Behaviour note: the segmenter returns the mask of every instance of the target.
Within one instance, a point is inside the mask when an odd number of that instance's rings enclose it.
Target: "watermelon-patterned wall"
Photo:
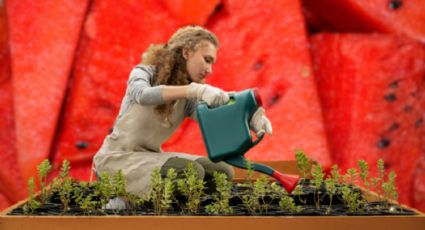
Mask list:
[[[366,159],[371,165],[378,157],[386,160],[387,169],[397,171],[401,202],[425,211],[425,139],[423,124],[425,102],[423,94],[425,70],[425,2],[421,0],[266,0],[80,0],[37,0],[8,0],[0,2],[0,210],[26,197],[26,180],[36,174],[36,165],[46,158],[53,162],[55,175],[63,159],[71,160],[71,175],[78,179],[89,180],[91,159],[110,130],[119,109],[129,73],[134,65],[140,62],[141,53],[152,43],[163,43],[177,28],[189,24],[202,25],[214,32],[220,40],[218,59],[208,83],[230,91],[257,87],[262,95],[267,115],[273,123],[273,133],[247,154],[248,158],[255,160],[283,160],[294,159],[294,150],[301,149],[326,168],[337,162],[343,169],[354,166],[358,158]],[[206,153],[197,123],[187,120],[163,146],[166,151],[184,152],[202,155]],[[399,83],[398,104],[366,103],[393,88],[385,89],[381,87],[392,83],[396,79],[406,79]],[[385,141],[379,128],[386,127],[391,117],[400,120],[398,131],[391,134],[392,145]],[[384,152],[376,150],[375,146],[384,146]],[[402,124],[412,124],[408,129]],[[372,119],[378,123],[367,123]]]

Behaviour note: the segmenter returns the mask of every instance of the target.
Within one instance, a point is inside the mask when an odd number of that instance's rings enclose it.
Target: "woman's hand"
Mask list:
[[[189,86],[188,89],[188,93],[187,98],[190,99],[194,99],[204,101],[206,102],[208,106],[214,107],[225,104],[229,101],[229,97],[228,93],[216,87],[211,86],[207,84],[201,84],[192,82]]]
[[[272,133],[272,126],[270,121],[265,115],[265,111],[263,107],[259,107],[254,114],[251,119],[249,124],[251,129],[256,133],[257,137],[265,133],[268,133],[270,136]]]

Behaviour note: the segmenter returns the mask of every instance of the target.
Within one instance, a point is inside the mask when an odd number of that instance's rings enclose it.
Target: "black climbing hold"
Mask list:
[[[399,128],[400,127],[399,123],[395,122],[390,126],[391,127],[387,130],[389,131],[393,131]]]
[[[390,93],[386,95],[385,94],[384,99],[389,102],[393,102],[393,101],[397,100],[397,98],[395,94],[394,93]]]
[[[221,3],[217,5],[211,15],[213,15],[219,13],[223,8],[223,3]]]
[[[86,149],[89,145],[90,144],[86,141],[77,141],[75,145],[78,149]]]
[[[391,141],[390,140],[386,138],[382,138],[382,139],[378,141],[377,146],[378,148],[383,149],[388,148],[391,143]]]
[[[396,80],[392,82],[389,84],[389,87],[394,89],[398,88],[398,81]]]
[[[402,0],[390,0],[388,4],[388,6],[391,10],[395,10],[399,9],[402,5]]]
[[[277,93],[273,95],[268,102],[268,105],[269,107],[274,105],[275,104],[280,100],[281,96],[281,95]]]
[[[263,66],[263,62],[260,60],[258,60],[254,65],[254,67],[253,67],[255,71],[259,71]]]
[[[419,127],[422,126],[424,121],[422,117],[418,119],[415,124],[417,126],[415,127]]]
[[[411,112],[413,109],[414,108],[410,105],[406,105],[403,109],[404,112]]]

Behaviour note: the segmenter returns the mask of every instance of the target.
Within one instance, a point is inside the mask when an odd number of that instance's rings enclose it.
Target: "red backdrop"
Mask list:
[[[63,159],[71,161],[71,175],[82,180],[89,179],[92,158],[111,128],[123,97],[129,72],[140,60],[141,53],[152,43],[163,43],[179,27],[190,24],[202,25],[216,33],[220,41],[218,59],[208,83],[229,90],[240,90],[253,87],[259,88],[267,114],[273,125],[273,136],[267,137],[246,155],[253,160],[294,160],[294,150],[301,149],[327,169],[336,162],[345,170],[356,165],[358,158],[367,160],[373,172],[376,159],[384,158],[387,170],[396,170],[401,202],[425,211],[425,140],[423,120],[425,102],[423,93],[425,70],[425,2],[421,0],[404,1],[372,0],[363,1],[351,0],[278,0],[272,1],[250,0],[243,1],[233,0],[109,0],[53,1],[7,0],[0,3],[0,210],[26,197],[28,179],[36,174],[36,167],[44,158],[52,161],[55,176]],[[202,155],[206,154],[199,128],[195,122],[185,121],[163,147],[167,150]]]

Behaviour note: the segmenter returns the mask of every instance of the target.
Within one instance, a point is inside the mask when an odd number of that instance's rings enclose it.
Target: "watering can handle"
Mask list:
[[[260,107],[261,105],[262,107],[262,103],[261,98],[258,93],[256,88],[255,90],[254,88],[253,92],[256,100]],[[234,100],[235,94],[237,92],[233,91],[229,91],[231,92],[228,92],[229,98],[229,102],[227,103],[231,104]],[[254,141],[252,146],[251,148],[258,144],[264,137],[265,135],[265,133],[262,133],[261,135],[256,138],[258,139]]]
[[[227,104],[232,104],[235,100],[235,93],[237,92],[233,91],[230,91],[232,92],[228,92],[229,100]]]
[[[254,147],[256,145],[264,138],[265,134],[266,133],[262,133],[259,137],[256,138],[258,139],[254,141],[252,147]]]

